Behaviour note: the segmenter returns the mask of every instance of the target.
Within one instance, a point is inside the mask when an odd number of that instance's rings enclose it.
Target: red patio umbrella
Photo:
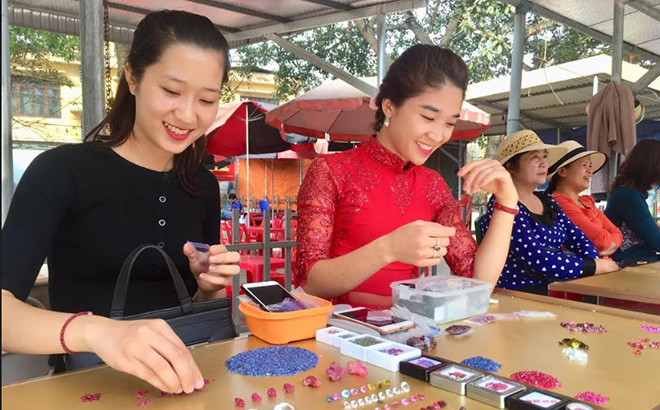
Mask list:
[[[324,83],[317,87],[266,113],[266,123],[286,132],[291,132],[323,140],[327,135],[331,141],[364,141],[374,134],[373,128],[375,108],[370,105],[371,97],[341,80],[332,80]],[[456,140],[473,139],[479,137],[490,125],[490,115],[464,101],[460,115],[451,139]],[[369,77],[361,79],[375,86],[375,77]]]
[[[230,156],[238,156],[247,154],[247,146],[249,143],[249,154],[261,154],[281,152],[289,149],[290,145],[285,139],[283,131],[268,125],[264,121],[266,111],[275,106],[251,101],[243,101],[219,105],[217,116],[207,132],[208,137],[207,152],[215,155]]]

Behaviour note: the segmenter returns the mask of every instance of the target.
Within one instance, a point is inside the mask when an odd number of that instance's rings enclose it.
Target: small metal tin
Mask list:
[[[466,390],[467,396],[471,398],[501,409],[505,408],[508,402],[508,398],[515,393],[525,390],[525,386],[522,384],[493,376],[488,376],[474,381],[468,384]]]
[[[570,402],[568,398],[548,392],[536,389],[532,389],[511,396],[508,401],[508,410],[563,410],[566,404]]]
[[[430,373],[429,379],[429,383],[435,387],[441,388],[461,395],[466,395],[466,386],[471,382],[482,378],[485,374],[457,365],[451,364],[434,371]]]
[[[430,373],[448,364],[448,363],[437,359],[426,356],[421,356],[423,357],[400,362],[399,367],[400,373],[427,382],[429,381]]]

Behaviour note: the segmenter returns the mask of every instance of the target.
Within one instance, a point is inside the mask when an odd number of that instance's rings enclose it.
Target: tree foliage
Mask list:
[[[73,85],[68,77],[52,67],[52,59],[61,59],[68,62],[75,61],[79,54],[80,44],[78,37],[45,31],[13,26],[9,26],[10,54],[11,73],[14,82],[27,79],[32,82],[36,81],[45,84],[71,86]]]
[[[501,2],[490,0],[431,0],[425,13],[404,12],[387,15],[388,35],[387,41],[388,63],[394,59],[405,49],[416,43],[432,43],[448,47],[464,58],[470,70],[471,82],[477,82],[508,74],[510,66],[514,8]],[[376,76],[376,21],[372,18],[327,26],[303,33],[287,36],[287,40],[302,47],[323,59],[357,76]],[[526,19],[526,70],[570,61],[608,51],[608,47],[598,41],[562,25],[530,13]],[[235,53],[240,65],[246,69],[253,67],[276,67],[274,71],[277,90],[273,98],[282,100],[312,88],[332,76],[269,41],[237,49]]]

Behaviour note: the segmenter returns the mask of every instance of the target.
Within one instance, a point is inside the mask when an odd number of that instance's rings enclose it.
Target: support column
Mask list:
[[[103,31],[103,0],[87,0],[79,2],[80,10],[81,73],[83,103],[82,120],[82,138],[98,124],[105,116],[104,78]]]
[[[619,0],[614,0],[613,30],[612,45],[612,76],[611,80],[614,82],[620,83],[622,74],[623,47],[624,14],[625,4]]]
[[[387,27],[386,23],[385,14],[379,13],[377,16],[377,37],[378,41],[377,64],[377,87],[379,87],[386,73],[387,68],[386,65],[386,41]]]
[[[526,14],[529,8],[529,4],[523,3],[515,7],[517,8],[514,17],[514,28],[512,52],[511,74],[509,100],[507,119],[507,136],[519,130],[520,114],[520,100],[521,88],[522,70],[525,35],[525,24]]]
[[[8,8],[8,0],[2,0],[1,5],[1,60],[1,94],[2,106],[1,110],[2,132],[1,136],[2,190],[2,222],[3,226],[10,204],[14,189],[13,176],[12,131],[10,70]]]
[[[625,4],[620,0],[614,0],[613,30],[612,43],[612,70],[611,81],[614,82],[620,83],[622,78],[623,41],[624,21],[624,14]],[[620,157],[619,153],[612,151],[612,155],[608,163],[608,185],[612,183],[615,179],[617,174]]]

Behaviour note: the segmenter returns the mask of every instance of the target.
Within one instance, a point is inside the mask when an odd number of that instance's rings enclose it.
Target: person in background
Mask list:
[[[225,297],[225,288],[239,271],[239,255],[219,244],[220,205],[218,180],[200,164],[207,144],[203,135],[217,114],[221,88],[228,79],[230,46],[209,18],[182,11],[163,10],[147,14],[138,25],[111,110],[105,119],[86,136],[83,143],[56,147],[39,155],[28,168],[17,187],[2,232],[2,349],[7,352],[38,354],[93,352],[111,367],[143,379],[164,392],[189,393],[204,386],[204,380],[189,350],[164,320],[117,321],[108,318],[117,278],[125,258],[137,247],[145,243],[155,243],[171,256],[195,302]],[[133,267],[125,311],[126,316],[180,305],[170,276],[161,257],[153,251],[140,258]],[[30,306],[25,303],[45,258],[48,263],[51,312]],[[208,266],[197,260],[195,249],[187,241],[211,243]],[[106,125],[111,133],[105,136]]]
[[[391,65],[376,96],[375,137],[353,150],[317,158],[308,171],[298,194],[298,248],[295,273],[297,282],[309,293],[341,303],[379,308],[392,306],[391,282],[413,278],[419,267],[438,265],[443,256],[454,274],[496,282],[506,258],[517,198],[517,194],[510,176],[498,162],[490,159],[472,162],[457,172],[464,181],[463,189],[471,194],[481,189],[494,194],[497,199],[492,220],[493,230],[485,236],[479,248],[460,216],[456,201],[442,176],[423,165],[432,153],[449,140],[460,115],[468,81],[468,70],[463,60],[452,51],[437,46],[420,44],[407,49]]]
[[[566,215],[593,243],[601,256],[608,256],[613,254],[621,244],[623,239],[621,232],[596,206],[594,199],[589,195],[579,195],[589,188],[593,174],[603,167],[607,159],[604,154],[596,151],[587,151],[582,145],[575,141],[567,141],[558,145],[569,149],[566,154],[549,165],[548,175],[549,185],[547,191],[560,206]]]
[[[614,260],[622,262],[622,266],[639,262],[653,262],[659,260],[660,244],[660,228],[652,216],[646,201],[649,190],[660,184],[660,140],[639,140],[621,166],[618,174],[610,189],[605,214],[614,224],[620,228],[623,235],[623,242],[619,249],[611,256]]]
[[[231,220],[233,216],[233,210],[236,209],[241,213],[243,209],[242,203],[238,199],[235,193],[230,193],[228,196],[229,204],[228,209],[222,209],[222,219]]]
[[[572,279],[615,270],[619,267],[613,261],[601,259],[596,249],[589,239],[570,221],[549,194],[535,190],[541,185],[545,183],[548,171],[548,162],[554,163],[566,153],[567,148],[545,144],[532,130],[521,130],[502,140],[498,148],[498,155],[501,163],[511,175],[519,197],[518,207],[520,211],[515,218],[508,257],[497,286],[508,289],[546,295],[548,283]],[[487,233],[494,228],[491,219],[493,207],[489,208],[482,220],[482,231]],[[565,252],[562,248],[567,248],[569,252]],[[490,204],[495,200],[491,197]]]

